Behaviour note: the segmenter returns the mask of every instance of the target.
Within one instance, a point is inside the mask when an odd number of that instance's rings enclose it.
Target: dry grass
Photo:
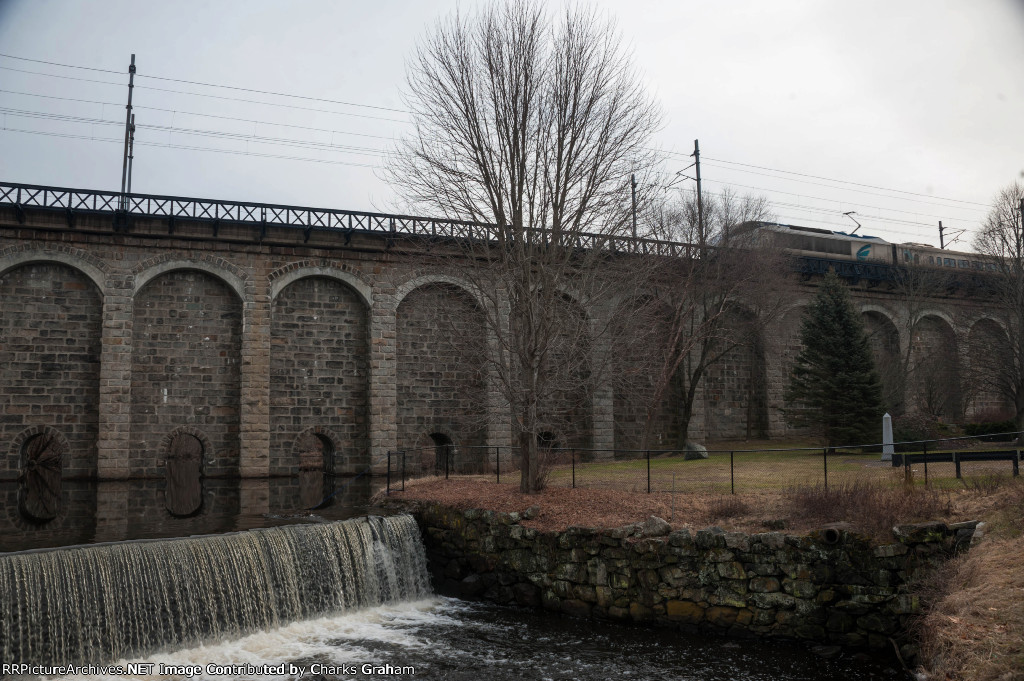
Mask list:
[[[458,508],[476,508],[510,512],[537,506],[541,512],[527,524],[540,529],[557,531],[570,526],[614,527],[644,520],[651,515],[662,517],[674,527],[696,529],[716,525],[728,530],[755,532],[782,528],[795,533],[812,531],[828,523],[845,522],[882,543],[892,542],[891,528],[896,524],[935,520],[950,522],[990,517],[992,508],[1006,505],[1005,495],[995,494],[984,495],[970,489],[938,490],[909,489],[886,482],[853,482],[831,485],[827,491],[816,485],[776,491],[746,492],[734,495],[708,492],[654,493],[649,494],[597,488],[549,488],[532,495],[521,494],[515,484],[495,484],[493,480],[460,477],[448,480],[433,478],[409,481],[405,492],[392,492],[391,498],[435,502]]]
[[[924,664],[930,679],[964,681],[1018,681],[1024,679],[1024,539],[1022,524],[1024,517],[1024,484],[1018,481],[1008,481],[996,488],[987,483],[979,486],[963,506],[978,511],[990,524],[990,539],[948,564],[947,569],[922,586],[922,595],[932,604],[918,626]]]
[[[993,539],[951,563],[938,589],[938,598],[920,624],[923,659],[930,678],[963,681],[1016,681],[1024,679],[1024,570],[1020,567],[1024,559],[1024,536],[1011,539]]]
[[[950,492],[912,488],[896,488],[862,480],[854,480],[832,485],[826,488],[820,486],[795,488],[791,493],[790,502],[798,514],[818,523],[832,522],[838,519],[857,519],[856,525],[867,534],[880,538],[886,537],[895,525],[926,519],[947,519],[953,515],[953,498]]]

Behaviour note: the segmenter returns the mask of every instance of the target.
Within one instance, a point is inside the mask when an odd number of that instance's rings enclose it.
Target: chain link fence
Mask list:
[[[802,486],[825,487],[863,481],[941,487],[984,483],[992,478],[1019,477],[1022,453],[1021,433],[1015,432],[935,440],[837,447],[709,450],[699,452],[679,450],[625,450],[540,447],[538,454],[546,486],[558,488],[602,488],[637,493],[666,492],[700,492],[722,494],[782,490]],[[514,447],[442,445],[388,452],[387,491],[404,490],[406,480],[420,478],[474,477],[504,484],[519,484],[520,450]]]

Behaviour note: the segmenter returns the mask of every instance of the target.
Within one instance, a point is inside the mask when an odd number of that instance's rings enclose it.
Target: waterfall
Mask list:
[[[35,664],[89,664],[139,656],[163,648],[181,646],[268,629],[315,616],[428,596],[430,589],[423,546],[413,517],[405,515],[250,530],[233,534],[122,543],[0,555],[0,658],[5,662]]]

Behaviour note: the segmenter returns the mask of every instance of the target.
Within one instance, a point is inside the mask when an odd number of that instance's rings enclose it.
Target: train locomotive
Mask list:
[[[995,271],[998,267],[996,262],[979,254],[951,251],[926,244],[909,242],[896,244],[877,237],[859,235],[829,230],[770,222],[749,222],[738,226],[735,236],[744,232],[768,235],[775,244],[798,259],[798,269],[805,274],[823,274],[831,268],[844,278],[864,278],[870,280],[892,280],[894,266],[919,266],[957,271],[961,273],[979,273],[983,271]]]

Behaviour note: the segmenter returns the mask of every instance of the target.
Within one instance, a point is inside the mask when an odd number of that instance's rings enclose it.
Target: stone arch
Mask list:
[[[397,287],[394,297],[394,303],[396,310],[409,294],[418,289],[433,284],[446,284],[461,289],[474,300],[475,304],[484,310],[486,303],[486,299],[476,286],[461,278],[443,274],[427,274],[412,278]]]
[[[200,443],[203,449],[204,457],[208,455],[215,455],[215,451],[213,443],[209,437],[203,430],[192,425],[180,425],[172,429],[165,434],[160,443],[160,452],[163,460],[166,460],[172,444],[178,435],[189,435],[196,438]]]
[[[299,470],[316,470],[320,472],[330,474],[334,472],[334,459],[339,449],[339,443],[343,442],[343,436],[335,432],[331,428],[321,425],[315,425],[300,432],[293,441],[291,449],[292,455],[299,463]],[[309,456],[309,445],[314,439],[318,445],[320,457],[318,462],[314,462]]]
[[[486,444],[486,418],[487,414],[486,365],[487,339],[485,318],[476,298],[463,282],[453,278],[429,276],[417,278],[406,284],[420,283],[414,288],[402,291],[395,310],[396,336],[396,423],[399,449],[432,448],[422,438],[431,433],[443,433],[459,446],[463,454]]]
[[[874,305],[861,308],[861,315],[868,340],[870,344],[875,365],[882,382],[884,403],[887,410],[893,417],[904,412],[905,375],[901,352],[901,339],[897,326],[887,311]]]
[[[230,477],[238,474],[240,457],[241,371],[241,345],[243,318],[241,280],[231,272],[202,263],[169,259],[142,270],[137,279],[132,306],[131,387],[131,419],[129,469],[132,475],[158,477],[164,475],[152,453],[160,450],[167,433],[182,425],[203,430],[209,442],[203,457],[204,477]]]
[[[193,270],[200,271],[215,277],[228,286],[240,300],[246,300],[246,275],[238,268],[233,266],[229,267],[227,262],[218,258],[209,260],[199,259],[171,259],[155,258],[144,262],[133,270],[134,278],[133,299],[153,280],[164,274],[180,270]]]
[[[340,276],[338,271],[324,275],[302,266],[281,274],[274,282],[279,282],[270,309],[270,471],[272,475],[300,476],[305,465],[295,444],[303,433],[329,435],[334,451],[329,473],[356,473],[369,464],[369,393],[370,309],[365,285],[362,293],[350,284],[348,275]]]
[[[594,337],[591,318],[586,308],[575,298],[559,289],[559,295],[551,300],[552,304],[561,306],[565,321],[562,326],[562,331],[552,339],[552,346],[546,354],[546,363],[540,368],[550,376],[549,394],[547,399],[540,401],[538,430],[561,434],[563,447],[585,449],[592,447],[594,440],[593,425],[594,421],[593,404],[594,394],[592,357]]]
[[[43,249],[34,248],[24,245],[0,250],[0,276],[19,266],[36,262],[48,262],[64,264],[79,271],[90,279],[102,296],[106,289],[106,279],[109,269],[105,262],[87,252],[77,248]]]
[[[372,308],[372,289],[363,279],[348,269],[337,264],[319,265],[302,263],[286,268],[281,268],[270,275],[270,298],[272,303],[282,291],[295,281],[307,277],[322,277],[334,279],[346,285],[355,291],[361,296],[363,304],[368,308]]]
[[[71,447],[62,432],[50,426],[36,426],[20,432],[12,443],[12,455],[17,457],[20,469],[18,509],[21,516],[34,523],[43,524],[58,518],[65,506],[62,483],[63,456]]]
[[[917,317],[910,342],[912,404],[918,410],[949,422],[955,422],[963,416],[964,406],[964,395],[961,380],[959,345],[952,321],[948,314],[925,312]]]
[[[52,426],[64,432],[69,444],[63,470],[65,477],[95,477],[97,468],[99,421],[100,363],[103,316],[103,274],[95,264],[87,261],[79,254],[55,250],[23,249],[7,253],[0,261],[4,270],[0,275],[0,387],[0,415],[0,443],[8,441],[24,428],[32,426]],[[9,461],[7,466],[0,468],[0,478],[16,476],[17,462]]]
[[[970,389],[966,416],[972,420],[992,422],[1012,419],[1015,415],[1011,398],[1012,388],[1006,366],[1013,360],[1009,340],[1004,326],[997,320],[990,317],[979,317],[970,327],[967,337],[966,360],[966,382]]]
[[[725,349],[720,358],[708,367],[704,380],[705,424],[708,437],[713,439],[730,438],[762,438],[768,436],[767,373],[765,342],[758,321],[757,312],[738,302],[732,302],[726,310],[719,335],[730,340],[732,347]]]
[[[657,394],[659,385],[664,379],[662,365],[670,338],[672,311],[665,299],[644,293],[638,295],[617,297],[610,309],[609,339],[602,351],[609,353],[610,370],[608,378],[612,391],[615,450],[638,449],[645,446],[644,439],[649,412],[654,414],[646,447],[653,449],[674,449],[679,442],[679,403],[681,395],[677,381],[670,381],[658,399]]]

